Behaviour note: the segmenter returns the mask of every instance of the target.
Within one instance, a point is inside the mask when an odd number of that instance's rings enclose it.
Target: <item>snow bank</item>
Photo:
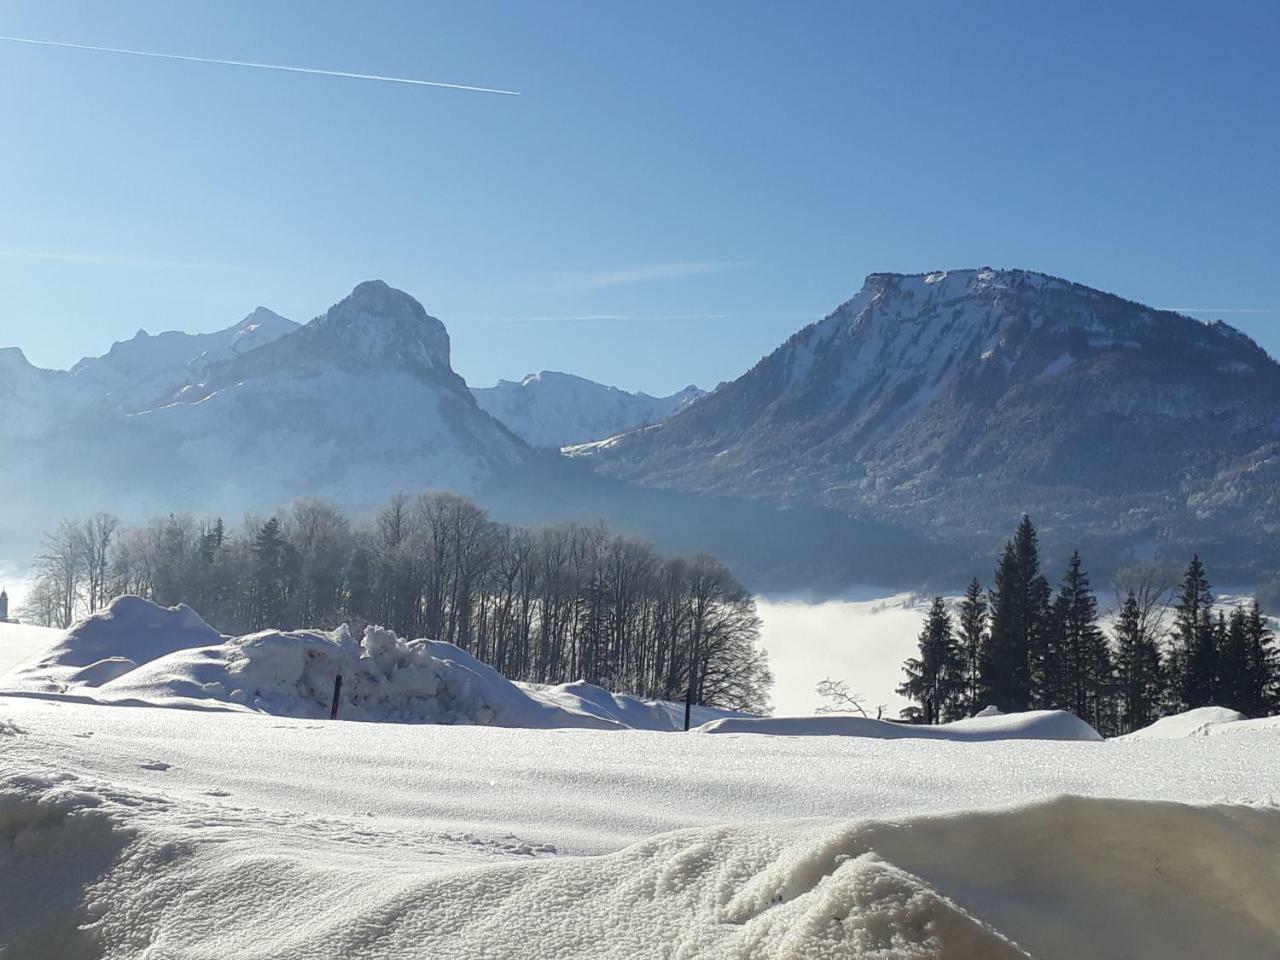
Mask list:
[[[582,681],[554,686],[529,687],[534,696],[572,711],[592,715],[630,728],[657,731],[684,731],[684,703],[678,702],[649,700],[611,692],[601,687]],[[749,716],[744,713],[717,708],[695,705],[691,710],[691,725],[700,725],[719,718]]]
[[[1264,960],[1280,949],[1280,811],[1273,807],[1213,806],[1068,797],[997,811],[883,820],[743,824],[663,833],[604,856],[537,858],[443,871],[407,834],[379,833],[375,824],[345,835],[338,824],[295,814],[290,823],[262,822],[263,811],[211,811],[85,781],[27,776],[0,785],[0,889],[18,909],[0,911],[0,942],[22,955],[48,958],[178,956],[253,956],[355,958],[581,958],[628,960],[644,957],[780,960],[798,957],[903,960],[1076,960],[1081,957],[1124,957],[1128,960]]]
[[[426,641],[403,641],[386,629],[370,626],[358,643],[344,626],[331,633],[319,631],[267,631],[227,640],[212,646],[175,651],[99,686],[98,698],[180,706],[186,701],[217,701],[227,706],[287,717],[328,718],[336,675],[343,676],[339,713],[341,719],[388,722],[466,724],[542,728],[565,727],[617,728],[616,722],[544,703],[530,696],[490,668],[451,644]]]
[[[38,660],[6,677],[2,687],[19,692],[89,698],[98,702],[262,712],[280,716],[321,718],[329,715],[335,676],[342,674],[341,719],[389,722],[471,724],[509,727],[674,730],[683,728],[683,706],[618,695],[582,682],[554,687],[520,687],[455,645],[429,640],[404,641],[383,628],[369,627],[358,642],[344,626],[335,631],[266,631],[237,638],[223,638],[188,607],[165,608],[135,597],[123,597],[65,632]],[[693,717],[699,723],[734,713],[710,708],[697,708]]]
[[[125,596],[116,599],[106,608],[73,625],[39,660],[6,678],[6,685],[31,692],[62,693],[85,687],[98,687],[149,662],[178,650],[219,644],[223,638],[187,605],[166,608],[137,597]]]
[[[878,739],[918,739],[960,741],[1031,740],[1099,741],[1103,739],[1090,725],[1068,712],[1044,710],[1010,714],[982,715],[963,720],[936,725],[912,725],[843,714],[828,714],[809,717],[751,718],[729,718],[713,721],[696,728],[695,732],[714,734],[730,733],[735,734],[749,733],[782,736],[839,736]]]
[[[1167,739],[1208,735],[1218,726],[1248,720],[1244,714],[1228,708],[1213,706],[1207,706],[1164,717],[1145,727],[1124,736],[1114,739]]]

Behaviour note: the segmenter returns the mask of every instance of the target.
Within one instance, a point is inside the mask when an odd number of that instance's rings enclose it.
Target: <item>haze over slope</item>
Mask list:
[[[1207,324],[1039,273],[985,269],[910,275],[872,274],[858,294],[823,320],[800,331],[749,371],[658,428],[637,432],[590,452],[602,472],[648,485],[770,499],[779,503],[829,506],[857,514],[899,518],[921,532],[976,549],[991,549],[1023,510],[1033,513],[1049,539],[1059,530],[1083,547],[1093,543],[1144,554],[1161,549],[1180,561],[1194,549],[1219,553],[1240,575],[1275,564],[1270,544],[1280,527],[1280,367],[1248,337],[1222,322]]]

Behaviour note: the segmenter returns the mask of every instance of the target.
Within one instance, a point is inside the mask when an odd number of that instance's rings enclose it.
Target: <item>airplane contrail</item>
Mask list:
[[[1,41],[119,54],[192,62],[255,68],[344,78],[379,81],[509,96],[520,96],[519,92],[515,91],[478,86],[410,78],[368,74],[313,68],[201,57],[108,47],[20,37],[0,36]]]

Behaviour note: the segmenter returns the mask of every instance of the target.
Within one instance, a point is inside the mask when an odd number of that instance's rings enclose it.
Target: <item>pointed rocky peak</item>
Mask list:
[[[236,353],[242,353],[263,345],[298,328],[298,324],[263,306],[258,306],[230,331],[229,348]]]
[[[378,280],[371,280],[358,284],[350,294],[308,325],[313,338],[331,350],[339,350],[346,359],[403,368],[447,370],[450,365],[450,339],[444,324],[428,314],[415,298]]]

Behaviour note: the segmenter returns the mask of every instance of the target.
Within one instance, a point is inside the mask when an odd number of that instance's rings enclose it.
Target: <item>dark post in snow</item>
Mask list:
[[[342,675],[338,674],[335,678],[331,707],[330,720],[336,720],[337,716],[342,680]]]
[[[692,685],[690,685],[686,692],[684,719],[684,732],[690,730],[690,723],[692,700]]]

